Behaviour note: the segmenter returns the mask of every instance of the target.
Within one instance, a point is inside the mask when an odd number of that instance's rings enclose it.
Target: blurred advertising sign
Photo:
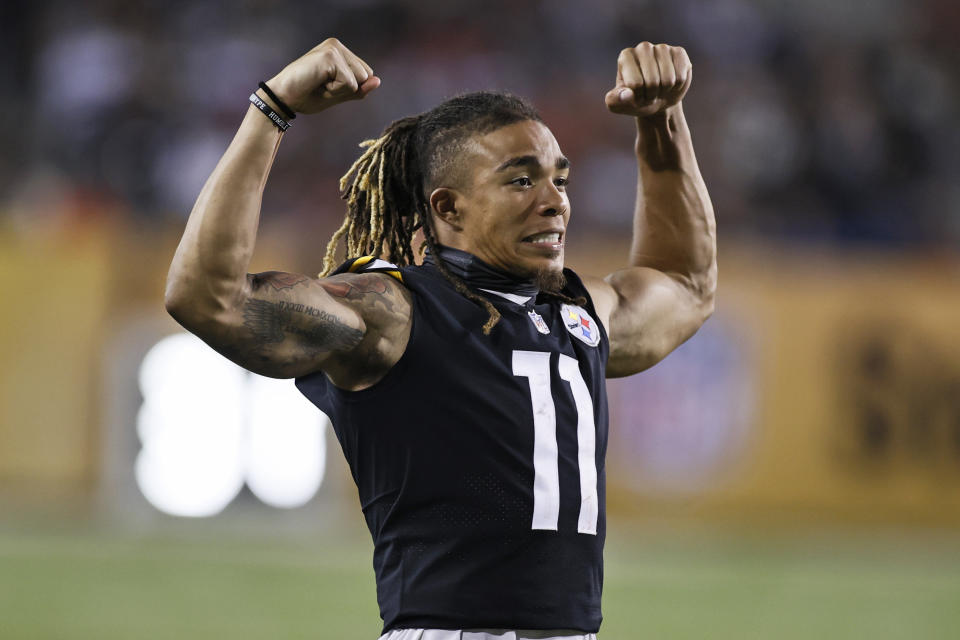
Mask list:
[[[836,453],[855,473],[868,475],[905,473],[949,480],[960,475],[960,358],[950,350],[946,337],[909,323],[873,318],[864,318],[848,324],[838,343],[836,354],[837,385],[835,389],[842,419],[836,434]]]
[[[656,517],[691,512],[698,518],[786,517],[793,521],[875,521],[960,526],[960,270],[955,256],[814,252],[810,250],[723,245],[718,311],[694,337],[654,368],[630,378],[610,381],[611,434],[607,468],[609,510]],[[120,521],[157,527],[167,512],[187,515],[220,514],[215,521],[313,531],[341,521],[363,525],[349,471],[331,431],[288,382],[263,379],[240,370],[179,329],[162,309],[163,283],[173,245],[117,232],[58,242],[8,245],[0,257],[0,277],[12,298],[34,301],[6,309],[0,320],[0,351],[5,365],[0,386],[0,476],[4,490],[22,503],[39,504],[61,494],[73,508],[89,503]],[[609,273],[628,250],[610,241],[579,257],[575,266],[585,273]],[[264,266],[283,263],[279,253],[264,258]]]
[[[612,481],[646,494],[674,494],[699,493],[713,483],[743,456],[752,422],[755,393],[749,359],[751,343],[723,314],[716,314],[696,335],[656,366],[641,374],[609,382],[612,445],[608,458]]]
[[[751,514],[794,521],[851,520],[958,525],[960,516],[960,277],[940,264],[903,256],[827,256],[795,251],[776,255],[732,254],[725,259],[717,314],[687,343],[650,371],[611,384],[611,444],[609,480],[612,507],[643,514],[681,507],[698,516],[743,519]]]

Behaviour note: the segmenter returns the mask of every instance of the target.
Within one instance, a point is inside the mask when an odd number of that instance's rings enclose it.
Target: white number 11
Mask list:
[[[534,426],[534,504],[532,530],[557,530],[560,501],[555,407],[551,391],[550,352],[514,350],[512,358],[513,375],[528,378],[530,388]],[[598,514],[597,479],[595,456],[595,428],[592,398],[580,372],[577,360],[560,353],[558,367],[559,377],[569,383],[578,415],[577,432],[581,501],[577,532],[596,535]]]

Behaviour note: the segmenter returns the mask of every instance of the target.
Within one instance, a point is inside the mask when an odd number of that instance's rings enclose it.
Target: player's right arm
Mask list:
[[[407,338],[403,330],[409,326],[409,298],[402,286],[382,274],[346,274],[322,280],[285,272],[247,273],[254,247],[264,187],[284,133],[251,104],[237,134],[200,193],[169,270],[165,300],[167,310],[181,324],[230,359],[252,371],[274,377],[292,377],[328,368],[352,386],[354,382],[399,358]],[[277,96],[296,112],[315,113],[347,100],[361,99],[380,84],[370,67],[335,39],[328,39],[286,67],[267,83]],[[281,112],[269,97],[258,91],[260,98]]]

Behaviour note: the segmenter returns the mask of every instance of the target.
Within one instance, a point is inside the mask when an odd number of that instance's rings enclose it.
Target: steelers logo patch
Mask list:
[[[599,343],[601,338],[599,327],[595,320],[580,306],[564,304],[561,308],[561,313],[566,327],[569,332],[578,339],[590,346],[596,347]]]

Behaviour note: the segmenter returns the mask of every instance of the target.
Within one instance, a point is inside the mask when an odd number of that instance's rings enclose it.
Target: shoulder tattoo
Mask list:
[[[345,299],[371,309],[380,309],[393,317],[403,314],[403,306],[398,304],[404,297],[403,287],[389,276],[374,273],[346,275],[342,278],[337,276],[321,281],[320,285],[332,296]]]

